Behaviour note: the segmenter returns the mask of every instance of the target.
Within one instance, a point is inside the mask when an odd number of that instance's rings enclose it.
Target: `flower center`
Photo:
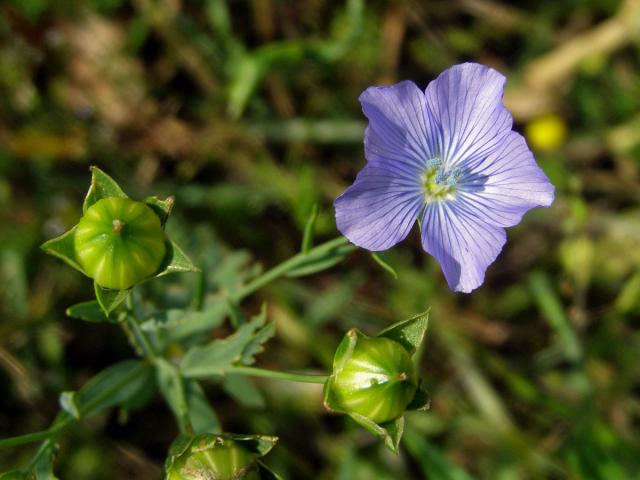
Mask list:
[[[427,161],[425,170],[423,174],[422,182],[424,192],[427,202],[432,201],[448,199],[452,197],[455,192],[457,183],[461,175],[461,171],[458,167],[448,170],[444,167],[442,161],[438,158],[434,158]]]

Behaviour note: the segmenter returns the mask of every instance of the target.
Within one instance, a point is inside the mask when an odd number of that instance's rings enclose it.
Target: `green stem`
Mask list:
[[[74,418],[69,416],[49,429],[4,439],[0,440],[0,449],[2,449],[46,440],[56,436],[59,433],[68,426],[75,422]]]
[[[171,367],[172,374],[177,388],[177,411],[175,417],[182,434],[193,435],[193,429],[190,418],[189,409],[183,378],[179,370],[164,359],[158,353],[150,340],[144,331],[140,328],[133,302],[133,290],[127,298],[127,324],[131,330],[136,344],[139,344],[144,354],[150,361],[156,365],[160,362],[164,362]]]
[[[304,374],[276,371],[254,367],[234,366],[228,369],[227,373],[232,374],[236,374],[259,377],[289,381],[303,383],[309,383],[324,384],[328,378],[328,375],[310,374]]]
[[[277,279],[313,260],[318,258],[342,247],[345,255],[358,248],[349,244],[349,240],[344,237],[338,237],[317,246],[306,252],[301,252],[264,273],[247,284],[232,294],[231,297],[233,301],[239,301],[253,293],[272,281]]]
[[[135,343],[139,345],[144,354],[144,356],[148,358],[153,362],[159,357],[154,347],[144,331],[140,328],[138,320],[136,316],[133,300],[133,289],[127,297],[127,309],[126,322],[134,337]]]
[[[188,401],[185,387],[184,378],[177,367],[166,360],[162,358],[158,360],[158,366],[169,372],[172,378],[172,382],[176,385],[176,397],[175,408],[169,405],[175,416],[181,433],[188,435],[193,435],[194,431],[190,417]]]

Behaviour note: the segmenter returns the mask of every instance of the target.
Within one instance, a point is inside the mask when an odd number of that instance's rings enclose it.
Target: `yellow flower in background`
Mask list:
[[[556,150],[564,144],[567,134],[567,129],[565,121],[556,114],[550,113],[539,116],[528,122],[525,129],[525,133],[528,143],[534,150],[543,151],[549,151]]]

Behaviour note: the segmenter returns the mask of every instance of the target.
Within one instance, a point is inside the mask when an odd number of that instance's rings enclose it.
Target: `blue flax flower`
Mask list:
[[[530,208],[550,206],[554,198],[554,187],[537,164],[523,137],[512,129],[512,116],[502,103],[505,77],[496,71],[480,64],[467,63],[451,67],[430,83],[424,93],[410,80],[387,87],[370,87],[360,97],[363,111],[369,120],[364,141],[367,164],[359,173],[355,181],[335,202],[337,228],[354,244],[372,251],[386,250],[405,238],[417,219],[421,219],[422,247],[439,261],[451,290],[469,292],[481,285],[487,268],[496,258],[506,241],[505,227],[516,225]]]

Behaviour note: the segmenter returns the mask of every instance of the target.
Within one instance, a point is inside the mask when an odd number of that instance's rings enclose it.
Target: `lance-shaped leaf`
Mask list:
[[[193,335],[204,332],[210,331],[219,326],[224,322],[227,312],[227,307],[225,302],[220,299],[210,304],[203,311],[194,311],[175,309],[168,310],[156,313],[151,317],[142,323],[141,328],[146,331],[150,331],[157,332],[162,340],[168,343],[180,341]]]
[[[428,325],[429,310],[411,318],[397,323],[385,329],[377,334],[377,337],[382,337],[391,339],[399,343],[408,351],[410,355],[413,355],[423,341]]]
[[[99,301],[92,301],[82,302],[67,308],[66,313],[69,317],[78,319],[94,323],[106,322],[110,320],[98,302]]]
[[[115,180],[97,167],[93,166],[91,168],[92,177],[90,187],[83,203],[83,213],[87,211],[90,207],[98,201],[104,198],[113,197],[128,198],[128,197]]]
[[[86,273],[80,265],[76,255],[74,239],[75,237],[76,225],[73,228],[65,233],[42,244],[41,249],[47,253],[62,260],[72,267],[84,274],[87,275]]]
[[[286,277],[299,277],[313,274],[330,268],[344,260],[355,248],[353,245],[342,245],[330,250],[318,253],[312,252],[301,257],[299,263],[287,273]]]
[[[84,417],[96,414],[108,408],[119,406],[130,408],[137,406],[142,397],[146,394],[150,385],[154,380],[153,368],[147,363],[136,360],[125,360],[107,368],[94,377],[77,392],[74,397],[69,391],[64,394],[67,400],[61,403],[70,406],[72,416]],[[68,402],[71,398],[72,396],[74,401]]]

